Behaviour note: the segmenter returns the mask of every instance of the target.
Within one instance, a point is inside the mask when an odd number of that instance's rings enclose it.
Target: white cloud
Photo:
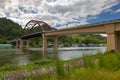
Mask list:
[[[68,27],[71,26],[83,24],[85,24],[87,23],[87,19],[88,15],[94,16],[93,17],[94,19],[96,15],[98,15],[104,11],[109,11],[111,7],[117,4],[119,0],[31,0],[27,1],[23,0],[0,0],[1,1],[0,6],[0,17],[5,17],[6,13],[10,13],[8,18],[13,20],[13,21],[17,22],[23,26],[30,20],[33,19],[42,21],[46,21],[49,24],[53,26],[55,26],[56,24],[60,24],[64,25],[59,28],[65,27],[66,23],[74,21],[73,22],[77,21],[81,23],[77,23],[69,24]],[[36,12],[37,13],[33,14],[32,10],[36,10]],[[20,7],[24,8],[24,11],[20,10]],[[81,18],[77,20],[72,19],[75,18]],[[28,13],[24,12],[26,11],[31,11]]]
[[[115,11],[115,13],[119,13],[120,11],[120,9],[119,9]]]

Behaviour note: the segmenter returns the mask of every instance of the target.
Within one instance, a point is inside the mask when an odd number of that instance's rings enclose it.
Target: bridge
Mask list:
[[[103,33],[107,34],[107,49],[108,51],[113,50],[120,50],[120,20],[116,20],[104,22],[96,24],[91,24],[79,26],[75,26],[70,28],[59,29],[57,30],[53,28],[49,25],[46,23],[42,21],[40,21],[32,20],[28,22],[24,28],[23,35],[22,37],[21,35],[21,39],[19,39],[20,44],[20,48],[22,48],[22,42],[23,40],[27,40],[28,41],[27,44],[27,48],[28,46],[29,42],[28,40],[35,37],[40,37],[41,35],[43,43],[43,49],[42,47],[43,52],[47,51],[47,39],[51,38],[52,39],[54,40],[54,50],[57,50],[58,46],[58,41],[57,41],[59,36],[61,36],[69,34],[80,33],[78,34],[83,33],[101,33],[99,34]],[[17,40],[16,42],[18,42]]]

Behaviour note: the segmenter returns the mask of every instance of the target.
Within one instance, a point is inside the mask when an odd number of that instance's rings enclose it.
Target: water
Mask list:
[[[12,49],[0,49],[0,66],[2,66],[6,64],[14,64],[23,65],[27,64],[32,61],[45,58],[46,57],[50,59],[54,59],[54,55],[53,51],[49,50],[50,51],[46,54],[48,55],[42,55],[42,53],[40,49],[38,48],[32,48],[28,50]],[[75,48],[63,48],[59,49],[58,54],[59,59],[63,60],[67,60],[81,57],[85,54],[89,55],[93,55],[97,53],[98,52],[105,52],[106,50],[106,48],[104,47],[87,47],[81,48],[75,47],[77,48],[73,47]]]

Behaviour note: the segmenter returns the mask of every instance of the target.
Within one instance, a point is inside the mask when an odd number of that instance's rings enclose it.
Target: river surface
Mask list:
[[[48,53],[47,51],[46,55],[43,55],[43,54],[39,48],[31,48],[28,50],[12,49],[0,49],[0,66],[2,66],[6,64],[14,64],[23,65],[27,64],[32,61],[45,58],[54,59],[54,52],[52,50],[48,49]],[[83,57],[81,56],[85,55],[94,55],[98,53],[99,52],[105,53],[104,52],[106,51],[106,47],[71,47],[69,48],[59,48],[58,53],[58,58],[62,60],[67,60],[77,58]]]

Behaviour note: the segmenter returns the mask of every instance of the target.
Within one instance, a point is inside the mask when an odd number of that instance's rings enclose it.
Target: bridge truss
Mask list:
[[[23,35],[25,35],[38,32],[41,32],[50,31],[54,29],[48,24],[46,22],[34,20],[30,20],[25,26],[23,31]]]

